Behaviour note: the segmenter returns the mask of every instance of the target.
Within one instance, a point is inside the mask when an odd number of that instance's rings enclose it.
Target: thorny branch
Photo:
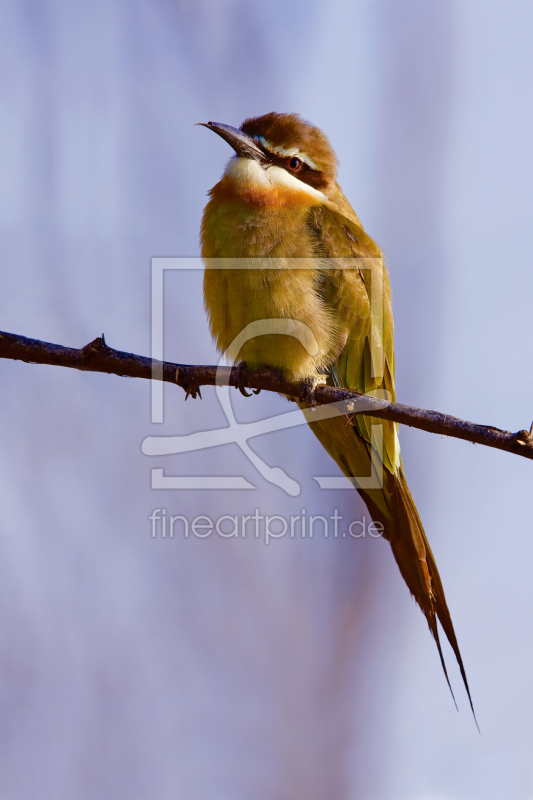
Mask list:
[[[197,366],[155,361],[150,358],[116,350],[107,345],[103,335],[79,350],[28,338],[13,334],[0,332],[0,358],[66,367],[121,376],[161,380],[178,385],[195,398],[201,386],[217,384],[217,371],[220,380],[245,392],[245,388],[278,392],[290,398],[310,399],[318,405],[341,401],[345,403],[344,413],[360,413],[360,393],[319,384],[309,396],[309,386],[302,382],[289,382],[272,369],[244,370],[240,367]],[[533,459],[533,428],[512,433],[493,427],[468,422],[449,415],[364,395],[364,414],[386,419],[433,433],[466,440]]]

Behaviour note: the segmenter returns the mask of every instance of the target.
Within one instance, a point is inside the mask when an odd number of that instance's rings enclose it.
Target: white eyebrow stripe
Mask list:
[[[268,151],[284,157],[291,157],[295,156],[307,164],[311,168],[318,171],[318,168],[314,162],[304,153],[298,151],[296,147],[288,149],[284,148],[281,146],[276,146],[262,136],[255,136],[254,138]]]

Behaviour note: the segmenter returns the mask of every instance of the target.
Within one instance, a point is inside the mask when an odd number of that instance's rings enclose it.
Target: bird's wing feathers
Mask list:
[[[333,208],[322,206],[311,210],[308,222],[316,241],[316,251],[324,266],[321,283],[324,300],[333,313],[343,333],[344,346],[331,368],[334,381],[340,386],[395,401],[394,380],[393,322],[389,282],[381,250],[355,220]],[[397,426],[391,422],[383,422],[383,463],[392,474],[400,465]],[[366,442],[373,442],[371,418],[359,414],[353,423]]]
[[[380,249],[362,228],[354,212],[341,194],[341,200],[310,209],[307,223],[315,244],[315,253],[323,265],[320,280],[320,292],[342,329],[344,345],[330,369],[331,378],[339,386],[395,400],[394,369],[393,321],[389,280]],[[357,414],[350,429],[339,419],[311,424],[313,431],[347,476],[367,475],[382,457],[382,489],[359,490],[374,520],[381,522],[404,580],[423,612],[436,643],[445,675],[449,684],[437,628],[438,618],[454,651],[473,712],[473,707],[464,667],[437,567],[403,473],[396,424],[382,420],[383,448],[378,447],[371,418]]]

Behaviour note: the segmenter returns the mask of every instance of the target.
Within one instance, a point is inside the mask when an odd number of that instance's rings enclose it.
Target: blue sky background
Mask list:
[[[295,499],[263,480],[235,446],[153,460],[140,453],[146,435],[187,433],[226,424],[213,391],[184,405],[183,392],[166,389],[165,425],[151,425],[149,383],[5,361],[2,371],[2,424],[0,431],[0,796],[3,800],[113,798],[218,798],[376,800],[532,800],[532,607],[531,464],[514,456],[404,428],[400,434],[406,472],[440,570],[471,686],[482,736],[477,733],[451,652],[446,653],[460,712],[455,712],[426,623],[404,586],[387,544],[379,540],[287,539],[151,539],[149,516],[155,507],[189,517],[251,514],[340,514],[359,520],[366,511],[351,492],[318,491],[313,476],[339,474],[305,426],[253,440],[252,447],[272,466],[282,466],[303,488]],[[117,0],[3,1],[0,11],[0,329],[80,348],[103,331],[113,348],[150,353],[150,259],[154,256],[195,256],[206,191],[217,181],[230,154],[224,142],[193,123],[212,119],[234,125],[265,111],[297,111],[326,131],[340,159],[340,183],[366,228],[385,250],[393,287],[398,400],[514,431],[529,426],[533,417],[531,271],[533,7],[524,0],[507,2],[395,0],[269,3],[240,0]],[[202,306],[201,274],[179,272],[166,280],[165,356],[178,362],[213,363],[216,358]],[[249,492],[155,491],[149,485],[154,465],[169,474],[244,475],[257,489]],[[240,420],[289,410],[282,398],[262,396],[233,402]]]

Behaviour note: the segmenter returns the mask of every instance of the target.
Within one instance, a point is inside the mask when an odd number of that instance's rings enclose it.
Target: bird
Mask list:
[[[248,326],[262,320],[286,321],[285,333],[262,331],[262,335],[245,337],[238,355],[246,368],[271,367],[290,379],[307,382],[311,389],[319,382],[395,401],[393,323],[390,283],[382,251],[365,230],[337,182],[337,156],[324,132],[297,114],[272,112],[245,120],[239,128],[218,122],[199,123],[225,140],[234,151],[219,182],[209,192],[201,226],[201,254],[204,261],[204,300],[212,336],[218,349],[224,353]],[[309,423],[313,433],[358,491],[375,523],[380,523],[406,585],[425,616],[436,645],[447,682],[455,702],[439,637],[438,620],[455,654],[474,717],[474,709],[465,670],[438,569],[404,475],[396,423],[381,419],[377,427],[369,416],[357,414],[346,419],[344,415]],[[313,347],[296,335],[304,325]],[[371,483],[360,478],[380,472],[381,481]]]

